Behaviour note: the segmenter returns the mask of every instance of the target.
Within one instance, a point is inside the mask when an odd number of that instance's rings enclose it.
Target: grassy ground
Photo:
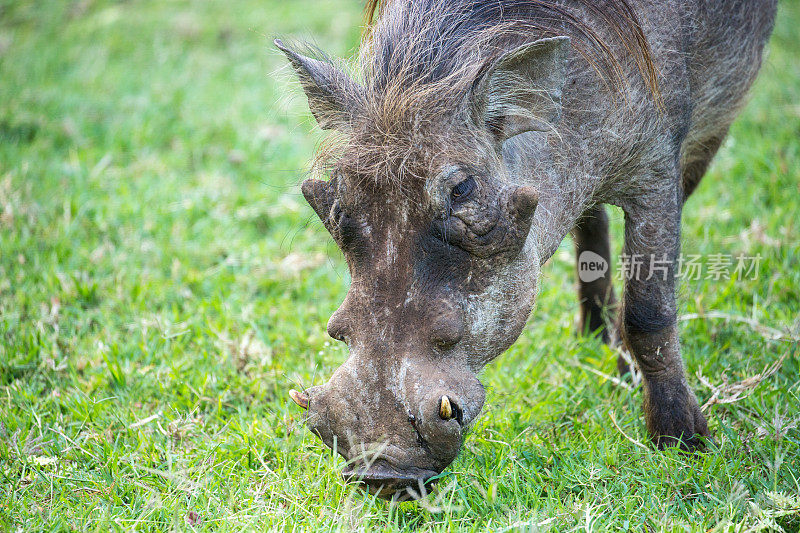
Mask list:
[[[762,255],[756,280],[684,282],[680,293],[680,312],[707,315],[680,323],[691,383],[705,403],[713,388],[747,379],[784,357],[781,367],[736,403],[712,405],[706,410],[720,450],[698,458],[646,448],[639,394],[592,372],[613,374],[615,354],[595,341],[576,338],[571,244],[566,241],[546,269],[538,310],[518,342],[483,374],[489,400],[461,454],[431,500],[391,506],[339,482],[339,462],[302,426],[286,392],[291,385],[321,383],[345,357],[344,349],[326,340],[325,322],[345,294],[347,281],[342,259],[298,192],[299,179],[317,140],[303,103],[270,43],[272,35],[311,36],[333,53],[347,56],[357,44],[359,7],[355,1],[243,0],[235,2],[90,1],[0,2],[0,530],[81,529],[365,529],[570,530],[574,529],[723,530],[768,527],[800,530],[800,370],[797,341],[773,340],[758,323],[797,337],[800,320],[800,4],[783,2],[768,60],[748,106],[684,215],[686,253]],[[748,318],[749,323],[710,318],[715,312]],[[618,238],[621,216],[613,214]]]

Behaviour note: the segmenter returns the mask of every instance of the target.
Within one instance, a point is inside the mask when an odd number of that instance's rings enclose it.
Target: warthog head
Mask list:
[[[276,41],[296,71],[320,127],[337,131],[344,140],[329,163],[329,181],[310,179],[302,183],[303,194],[343,252],[352,278],[348,294],[327,325],[329,336],[348,344],[350,356],[324,385],[290,393],[296,402],[307,409],[307,426],[349,461],[343,476],[365,483],[373,493],[386,497],[423,492],[427,481],[448,466],[457,455],[468,427],[481,410],[486,395],[476,373],[517,339],[534,304],[540,261],[532,226],[538,192],[516,176],[503,155],[503,141],[523,132],[548,130],[558,120],[569,38],[556,37],[494,50],[488,57],[477,45],[468,49],[429,51],[436,67],[420,68],[420,50],[395,50],[394,55],[375,53],[362,59],[363,82],[356,82],[326,58],[302,55]],[[375,51],[389,47],[376,36]]]

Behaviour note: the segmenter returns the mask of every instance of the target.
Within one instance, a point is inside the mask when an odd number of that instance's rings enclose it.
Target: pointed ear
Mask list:
[[[362,88],[346,74],[335,67],[332,63],[304,56],[286,47],[281,40],[275,38],[274,45],[286,55],[296,72],[302,87],[308,99],[309,108],[322,129],[346,129],[350,123],[350,119],[354,114]]]
[[[487,128],[500,144],[515,135],[528,131],[549,131],[560,118],[562,89],[566,79],[567,55],[571,40],[567,37],[553,37],[539,40],[507,52],[497,60],[477,83],[471,95],[476,124]]]

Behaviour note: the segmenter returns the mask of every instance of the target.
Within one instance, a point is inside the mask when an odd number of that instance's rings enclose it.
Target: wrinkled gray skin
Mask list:
[[[503,53],[476,52],[473,61],[487,60],[483,67],[458,73],[469,83],[445,83],[465,90],[424,92],[424,85],[392,92],[391,70],[382,78],[365,65],[365,82],[356,82],[325,60],[310,59],[276,42],[295,67],[319,126],[341,132],[351,142],[330,181],[306,180],[302,191],[345,254],[353,283],[344,302],[327,324],[330,335],[349,344],[350,356],[326,384],[301,392],[298,403],[308,403],[308,427],[349,461],[344,476],[359,479],[383,497],[422,493],[426,481],[454,461],[469,423],[478,415],[486,396],[476,374],[516,340],[533,308],[540,268],[571,231],[578,251],[591,250],[610,260],[604,202],[622,207],[625,213],[625,252],[674,261],[679,251],[680,219],[684,202],[699,181],[725,135],[757,73],[776,7],[774,0],[656,1],[630,1],[650,46],[664,105],[660,111],[631,57],[595,17],[584,18],[615,49],[629,87],[622,91],[610,90],[576,50],[576,38],[512,31],[499,40]],[[701,448],[709,430],[684,376],[676,324],[674,265],[666,275],[626,280],[621,306],[617,306],[610,283],[611,271],[597,281],[580,285],[582,329],[598,332],[615,343],[615,329],[604,313],[618,308],[620,338],[643,374],[646,423],[656,445],[677,444],[688,450]],[[409,38],[428,19],[420,12],[433,7],[399,0],[389,4],[374,31],[375,56],[391,55],[387,43]],[[441,397],[446,395],[454,408],[450,418],[441,415]],[[392,112],[385,104],[392,98],[410,100]],[[460,47],[457,36],[444,46]],[[401,32],[397,20],[407,21]]]

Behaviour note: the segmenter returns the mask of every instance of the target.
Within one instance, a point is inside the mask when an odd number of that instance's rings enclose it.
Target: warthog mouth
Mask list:
[[[439,474],[435,471],[416,468],[411,468],[400,470],[392,466],[387,461],[377,460],[368,467],[353,465],[347,466],[342,472],[342,476],[346,482],[362,484],[372,494],[384,499],[395,501],[406,501],[425,497],[434,487],[437,480],[433,478]]]

